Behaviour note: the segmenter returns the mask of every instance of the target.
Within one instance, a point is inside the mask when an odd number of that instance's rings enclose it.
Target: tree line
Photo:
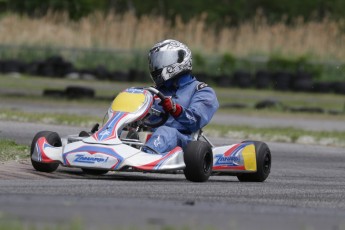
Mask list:
[[[345,18],[345,0],[242,0],[172,0],[91,0],[0,0],[0,13],[4,13],[13,12],[34,17],[39,17],[45,15],[48,11],[59,12],[68,12],[70,18],[77,20],[96,11],[100,11],[105,13],[116,12],[121,14],[130,11],[140,17],[146,14],[163,16],[173,22],[177,16],[181,17],[185,22],[202,14],[204,14],[207,22],[216,25],[237,25],[247,20],[251,20],[256,16],[258,11],[271,23],[283,20],[287,23],[293,23],[296,18],[302,18],[306,21],[315,20],[322,20],[326,17],[335,20],[339,20]]]

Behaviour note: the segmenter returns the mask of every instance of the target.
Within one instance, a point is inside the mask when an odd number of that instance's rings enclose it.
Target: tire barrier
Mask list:
[[[214,77],[214,81],[216,85],[223,87],[231,87],[232,85],[232,81],[231,76],[227,75],[220,75],[222,76],[218,76]],[[209,82],[210,81],[206,77],[201,81],[205,82]]]
[[[304,71],[298,71],[294,73],[283,71],[272,72],[262,69],[253,74],[245,70],[238,70],[233,72],[233,74],[211,75],[207,73],[195,73],[196,78],[200,81],[222,87],[254,88],[259,89],[272,89],[282,91],[311,92],[318,93],[330,93],[345,94],[345,81],[335,82],[315,82],[312,74]],[[127,71],[110,71],[104,66],[99,66],[92,68],[78,69],[70,62],[65,60],[60,56],[53,56],[41,61],[33,61],[28,63],[18,60],[0,60],[0,73],[10,74],[11,73],[22,73],[30,75],[61,78],[65,77],[73,79],[83,79],[88,80],[92,79],[105,80],[124,82],[140,82],[151,83],[152,81],[147,71],[143,71],[133,68]],[[58,96],[59,92],[47,91],[46,95],[54,95]],[[73,93],[69,92],[70,97],[75,97],[80,93]],[[85,94],[90,96],[90,93]]]
[[[49,97],[60,98],[65,97],[65,91],[63,90],[47,89],[46,88],[43,92],[43,96]]]
[[[326,110],[322,108],[318,107],[309,107],[305,106],[297,107],[293,107],[285,105],[279,101],[274,99],[267,99],[259,101],[254,105],[255,109],[261,110],[264,109],[277,109],[294,113],[314,113],[323,114],[328,113],[326,114],[334,115],[345,114],[345,105],[344,103],[344,108],[341,110]],[[221,106],[223,107],[221,108],[227,108],[225,107]],[[250,106],[245,106],[248,107]]]
[[[292,83],[292,90],[302,92],[309,92],[313,90],[313,82],[312,75],[306,72],[298,72],[293,76]]]
[[[226,103],[221,105],[222,108],[239,109],[244,109],[250,107],[246,104],[242,103]]]
[[[58,56],[53,56],[49,58],[48,57],[45,61],[30,63],[31,69],[31,74],[38,75],[38,76],[57,77],[63,77],[67,74],[71,72],[73,72],[73,67],[72,63],[65,61],[62,57]]]
[[[86,98],[87,99],[94,98],[95,96],[95,90],[91,88],[87,87],[77,86],[67,86],[65,90],[45,89],[43,92],[43,96],[60,98],[77,99],[82,99]]]
[[[0,72],[3,73],[7,74],[10,73],[20,73],[24,72],[27,68],[27,64],[21,61],[15,60],[4,60],[0,61]]]
[[[65,91],[65,95],[70,99],[90,98],[94,98],[95,94],[95,93],[94,89],[88,87],[74,86],[68,86]]]
[[[329,93],[333,91],[332,86],[332,82],[314,82],[313,85],[313,92],[320,93]]]
[[[251,73],[250,73],[246,71],[235,71],[233,75],[233,77],[232,82],[234,86],[237,86],[241,88],[250,88],[252,85],[252,78]]]
[[[291,112],[298,112],[313,113],[323,113],[327,112],[323,109],[318,107],[290,107],[289,110]]]
[[[254,78],[254,82],[255,88],[260,89],[266,89],[271,88],[272,82],[272,74],[267,71],[263,70],[258,70],[260,71],[257,71]]]
[[[276,90],[283,91],[287,91],[291,89],[291,81],[292,77],[290,73],[284,72],[279,71],[274,73],[272,79],[273,77],[273,88]]]
[[[331,82],[331,87],[334,91],[335,93],[340,94],[345,94],[345,82],[333,82],[332,84]]]
[[[276,100],[272,99],[266,99],[261,101],[260,101],[255,104],[255,108],[258,109],[277,108],[285,109],[286,107],[280,102]]]

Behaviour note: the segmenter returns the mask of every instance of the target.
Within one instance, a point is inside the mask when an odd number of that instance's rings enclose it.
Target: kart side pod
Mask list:
[[[215,147],[212,149],[213,153],[213,172],[219,172],[225,174],[235,174],[240,181],[246,181],[261,182],[265,180],[268,176],[270,172],[271,162],[271,154],[267,144],[257,141],[245,141],[240,143],[227,146]]]

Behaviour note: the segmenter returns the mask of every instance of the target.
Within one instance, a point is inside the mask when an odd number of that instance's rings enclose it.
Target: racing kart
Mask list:
[[[155,100],[164,100],[164,95],[152,86],[147,88],[127,88],[116,96],[107,112],[108,119],[101,128],[97,123],[90,132],[83,131],[78,134],[61,138],[56,132],[46,131],[38,132],[33,139],[31,146],[31,161],[34,168],[42,172],[54,172],[60,164],[67,167],[81,168],[85,174],[101,175],[111,171],[134,171],[167,173],[183,171],[187,180],[195,182],[206,182],[212,174],[237,176],[240,181],[259,182],[264,182],[270,173],[271,163],[271,152],[265,143],[257,141],[244,141],[240,143],[222,146],[214,146],[201,130],[192,134],[193,140],[183,149],[177,146],[169,152],[161,153],[149,148],[145,144],[152,134],[151,130],[164,124],[169,117],[168,113],[154,108]]]

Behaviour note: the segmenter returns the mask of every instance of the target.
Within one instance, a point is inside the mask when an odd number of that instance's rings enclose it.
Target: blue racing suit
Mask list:
[[[177,146],[184,148],[192,139],[192,135],[191,134],[199,130],[209,123],[219,106],[219,104],[214,90],[206,84],[198,81],[190,74],[187,74],[175,79],[165,82],[166,83],[157,89],[165,95],[172,97],[173,101],[181,106],[182,110],[181,114],[177,117],[170,116],[164,125],[156,129],[146,145],[151,148],[160,153],[168,152]],[[154,107],[162,112],[162,107],[156,102]]]

